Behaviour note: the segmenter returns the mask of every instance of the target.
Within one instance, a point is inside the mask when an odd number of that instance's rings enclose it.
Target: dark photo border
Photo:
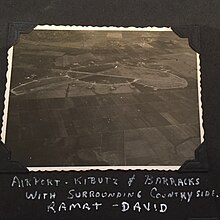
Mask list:
[[[109,170],[65,171],[30,171],[18,161],[12,161],[10,146],[6,146],[1,140],[0,145],[0,194],[1,198],[0,207],[1,218],[5,220],[23,219],[44,220],[74,219],[96,219],[117,220],[126,219],[175,220],[220,220],[219,208],[220,200],[220,180],[219,176],[220,166],[220,73],[220,13],[220,0],[197,0],[193,1],[189,0],[182,1],[164,0],[73,0],[25,0],[21,1],[11,0],[1,0],[0,5],[0,86],[0,101],[1,123],[3,119],[5,90],[7,81],[6,76],[8,65],[8,49],[18,43],[20,33],[28,34],[38,25],[92,26],[103,27],[170,27],[179,37],[188,38],[190,47],[200,54],[201,88],[201,98],[203,114],[204,142],[196,148],[194,160],[187,161],[177,170]],[[65,185],[65,181],[73,183],[73,178],[78,176],[87,177],[101,177],[106,176],[118,179],[120,184],[108,186],[109,191],[117,189],[122,192],[132,189],[137,191],[141,188],[146,195],[139,201],[144,202],[155,202],[154,198],[149,198],[150,187],[155,187],[154,180],[164,178],[171,178],[175,180],[186,180],[186,184],[193,180],[200,180],[198,185],[184,185],[179,188],[174,185],[158,185],[162,192],[170,191],[193,190],[193,192],[209,190],[215,190],[216,194],[212,197],[200,197],[192,199],[190,203],[174,198],[169,200],[160,198],[156,202],[168,204],[169,208],[166,213],[152,212],[131,212],[124,213],[110,206],[106,206],[99,212],[93,211],[85,213],[80,210],[74,210],[68,213],[59,213],[47,212],[47,201],[37,200],[27,200],[24,194],[26,190],[51,190],[51,186],[31,186],[23,189],[18,183],[16,187],[11,187],[13,179],[17,176],[20,180],[46,179],[59,179],[63,184],[55,189],[61,200],[66,200],[65,194],[71,185]],[[89,190],[93,187],[96,191],[106,190],[105,185],[94,186],[89,185],[83,186],[78,185],[76,190]],[[151,178],[153,184],[146,187],[143,183],[146,176]],[[127,184],[135,175],[136,181],[132,187]],[[107,204],[116,201],[106,200]],[[134,202],[135,198],[128,201]]]
[[[28,34],[38,25],[92,26],[103,27],[170,27],[179,37],[188,38],[189,44],[200,55],[201,87],[201,98],[203,114],[204,141],[195,152],[195,159],[184,163],[179,170],[104,170],[70,171],[36,172],[30,171],[18,161],[12,161],[10,146],[6,146],[2,141],[0,145],[0,194],[1,198],[0,207],[1,218],[5,220],[24,219],[49,219],[100,219],[114,220],[125,219],[138,219],[188,220],[220,220],[219,206],[220,202],[220,180],[219,176],[220,166],[220,89],[220,13],[220,2],[216,0],[187,0],[183,1],[163,0],[73,0],[37,0],[26,0],[22,1],[8,0],[1,0],[0,5],[0,71],[1,75],[0,98],[1,124],[4,110],[4,100],[6,85],[6,76],[8,65],[8,51],[10,47],[17,44],[21,33]],[[139,200],[143,202],[150,200],[150,202],[167,203],[169,207],[167,213],[151,212],[131,212],[123,213],[111,206],[107,206],[99,212],[93,211],[85,213],[80,210],[74,210],[68,213],[59,213],[47,212],[47,201],[34,201],[25,199],[25,190],[51,190],[52,188],[39,185],[26,188],[19,187],[18,183],[16,187],[11,187],[14,177],[31,180],[48,178],[61,180],[63,184],[58,188],[54,188],[59,196],[58,200],[66,201],[65,193],[73,185],[65,185],[65,181],[72,183],[73,177],[80,176],[84,178],[91,177],[101,177],[106,176],[118,179],[120,184],[108,186],[109,191],[117,189],[122,192],[132,189],[137,191],[141,189],[147,195]],[[207,190],[216,190],[214,197],[193,198],[190,203],[175,198],[170,200],[149,198],[149,190],[156,185],[143,185],[144,178],[149,176],[152,181],[163,178],[172,178],[176,180],[185,180],[195,184],[198,179],[200,184],[191,186],[185,185],[178,188],[174,185],[158,185],[162,192],[171,191],[192,190],[196,193]],[[99,185],[92,188],[97,191],[106,190],[105,185]],[[91,190],[91,186],[87,185],[82,187],[78,185],[77,190]],[[132,187],[127,184],[135,175],[136,181]],[[128,201],[134,202],[135,198]]]

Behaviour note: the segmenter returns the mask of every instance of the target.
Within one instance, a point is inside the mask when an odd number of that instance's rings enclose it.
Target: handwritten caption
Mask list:
[[[22,189],[24,193],[24,200],[37,201],[45,200],[47,204],[44,210],[48,213],[70,212],[75,210],[90,211],[92,210],[97,211],[104,208],[109,208],[116,209],[121,212],[125,213],[130,211],[138,213],[145,212],[157,212],[162,214],[168,212],[169,208],[169,201],[174,200],[180,203],[190,204],[194,199],[215,198],[220,198],[215,189],[203,189],[201,186],[201,179],[198,177],[183,178],[171,177],[164,177],[148,175],[145,175],[140,179],[134,174],[130,176],[119,180],[117,177],[101,176],[103,177],[87,176],[79,176],[73,175],[71,180],[55,179],[38,177],[22,178],[17,175],[12,178],[11,183],[12,188]]]

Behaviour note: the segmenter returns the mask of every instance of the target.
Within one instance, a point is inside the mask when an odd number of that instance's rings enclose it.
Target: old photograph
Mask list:
[[[20,161],[24,165],[30,167],[87,166],[181,166],[184,161],[193,159],[195,150],[201,144],[201,123],[199,112],[199,96],[197,62],[196,52],[191,49],[186,38],[181,38],[172,31],[161,31],[158,27],[157,31],[152,31],[121,29],[117,30],[103,29],[82,30],[35,30],[29,34],[21,34],[19,42],[13,47],[13,53],[8,110],[6,124],[6,144],[12,152],[12,160]]]

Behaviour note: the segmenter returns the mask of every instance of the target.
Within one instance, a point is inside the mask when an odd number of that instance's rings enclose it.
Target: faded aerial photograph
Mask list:
[[[200,138],[196,54],[188,45],[188,40],[180,38],[171,31],[124,31],[70,30],[66,31],[36,30],[29,34],[22,34],[19,42],[14,48],[13,67],[12,71],[7,128],[6,144],[12,150],[12,159],[20,162],[27,166],[155,166],[180,165],[186,160],[193,159],[195,149],[200,145]]]

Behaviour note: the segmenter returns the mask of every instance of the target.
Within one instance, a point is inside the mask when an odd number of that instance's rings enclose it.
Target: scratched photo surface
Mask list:
[[[7,124],[6,143],[12,151],[12,160],[20,161],[26,166],[134,166],[181,165],[185,160],[193,159],[195,149],[200,145],[200,136],[196,53],[189,47],[187,39],[180,38],[171,31],[125,31],[71,30],[66,31],[52,30],[35,30],[31,34],[21,35],[19,43],[15,46],[12,64],[11,83]]]

